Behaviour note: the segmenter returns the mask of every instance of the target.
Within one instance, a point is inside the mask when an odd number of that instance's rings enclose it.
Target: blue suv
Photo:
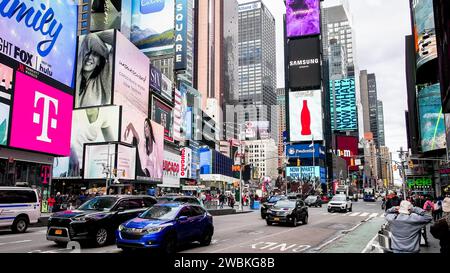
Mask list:
[[[174,203],[166,203],[155,205],[143,213],[137,218],[130,220],[120,225],[116,233],[116,242],[118,247],[125,251],[136,249],[160,249],[167,253],[174,253],[179,245],[199,241],[202,246],[206,246],[210,245],[214,231],[213,220],[212,216],[203,208],[197,205]]]

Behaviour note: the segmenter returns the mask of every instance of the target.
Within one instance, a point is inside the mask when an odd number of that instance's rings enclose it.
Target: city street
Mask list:
[[[370,218],[382,222],[383,213],[380,202],[370,203],[360,201],[353,203],[353,211],[348,213],[328,213],[325,205],[321,208],[309,208],[309,223],[304,226],[293,227],[289,226],[267,226],[265,220],[261,219],[259,211],[214,217],[215,232],[212,244],[207,247],[199,247],[195,244],[181,248],[180,253],[315,253],[320,252],[338,242],[343,232],[353,230],[367,224],[366,220]],[[26,234],[12,234],[8,231],[0,231],[0,253],[66,253],[70,252],[95,253],[117,253],[122,252],[113,245],[102,248],[92,248],[83,246],[81,250],[70,250],[59,247],[52,242],[46,240],[46,227],[30,228]],[[363,239],[355,243],[365,243],[361,249],[375,236],[376,231],[372,234],[365,234]],[[362,242],[365,238],[366,242]]]

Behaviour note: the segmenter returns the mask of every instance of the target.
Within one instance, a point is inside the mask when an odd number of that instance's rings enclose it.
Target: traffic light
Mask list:
[[[297,167],[300,167],[301,165],[301,160],[299,159],[297,159]]]

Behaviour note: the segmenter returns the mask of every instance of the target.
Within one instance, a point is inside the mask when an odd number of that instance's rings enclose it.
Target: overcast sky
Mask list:
[[[407,148],[406,128],[404,112],[407,108],[407,103],[405,69],[405,35],[411,34],[409,6],[408,0],[349,0],[351,12],[353,16],[353,26],[355,31],[357,60],[360,70],[368,70],[368,73],[376,73],[378,97],[384,104],[386,145],[389,147],[395,159],[400,147]],[[284,87],[283,52],[283,23],[282,19],[285,12],[285,7],[282,0],[262,0],[277,20],[277,72],[278,76],[277,83],[278,87]],[[339,4],[341,0],[324,0],[324,6],[332,6]],[[251,2],[253,0],[240,0],[239,3]]]

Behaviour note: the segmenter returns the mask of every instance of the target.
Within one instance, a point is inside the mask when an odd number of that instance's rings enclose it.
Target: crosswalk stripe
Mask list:
[[[373,213],[368,217],[370,218],[374,218],[378,216],[378,213]]]
[[[363,213],[359,216],[364,217],[365,217],[369,215],[370,214],[366,212],[364,213]]]
[[[385,215],[383,214],[380,215],[381,218],[385,218]]]
[[[349,216],[354,217],[360,214],[360,212],[355,212],[357,213],[353,213]]]

